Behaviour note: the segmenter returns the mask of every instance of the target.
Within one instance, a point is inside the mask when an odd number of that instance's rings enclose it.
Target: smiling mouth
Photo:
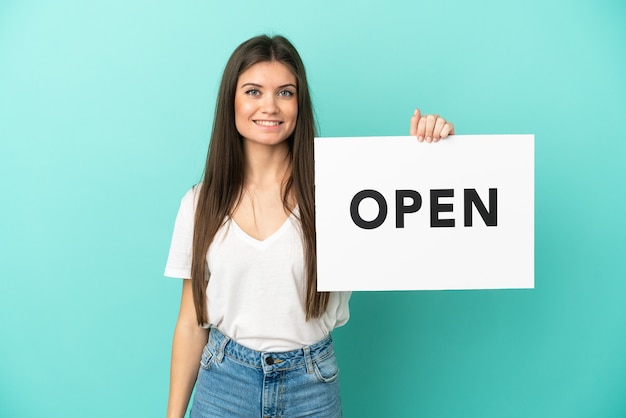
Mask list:
[[[254,120],[254,123],[260,126],[268,127],[272,127],[280,125],[283,122],[279,121],[275,121],[261,120]]]

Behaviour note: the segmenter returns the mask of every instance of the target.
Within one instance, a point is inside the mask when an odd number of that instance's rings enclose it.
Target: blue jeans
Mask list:
[[[191,412],[191,418],[209,417],[226,418],[242,417],[246,418],[285,417],[289,418],[306,417],[341,417],[341,403],[339,391],[338,368],[330,335],[317,343],[294,351],[274,353],[254,351],[239,344],[223,334],[219,330],[212,328],[209,335],[209,340],[203,351]]]

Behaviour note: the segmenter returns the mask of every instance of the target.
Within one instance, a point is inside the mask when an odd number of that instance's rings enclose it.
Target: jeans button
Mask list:
[[[271,366],[272,365],[274,364],[274,359],[271,357],[267,357],[265,360],[266,364]]]

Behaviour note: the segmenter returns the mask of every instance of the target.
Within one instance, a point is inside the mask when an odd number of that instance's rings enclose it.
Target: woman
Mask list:
[[[259,36],[246,41],[235,50],[225,68],[218,96],[214,125],[202,182],[186,194],[179,209],[166,270],[166,276],[192,279],[183,281],[181,305],[173,340],[168,417],[183,417],[194,386],[196,390],[191,412],[191,417],[296,417],[300,416],[341,417],[337,367],[329,332],[348,321],[348,293],[316,292],[313,141],[315,126],[304,66],[295,48],[283,37]],[[421,116],[417,109],[411,120],[410,132],[420,141],[435,142],[453,133],[453,125],[434,115]]]

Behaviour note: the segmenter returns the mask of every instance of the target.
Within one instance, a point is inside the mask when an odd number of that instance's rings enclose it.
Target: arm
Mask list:
[[[202,351],[208,340],[208,330],[197,325],[192,293],[191,280],[183,280],[183,285],[180,310],[174,333],[172,351],[169,395],[167,413],[167,418],[180,418],[184,417],[197,376]]]
[[[421,115],[420,109],[416,109],[410,121],[410,136],[417,136],[418,142],[437,142],[441,139],[445,139],[450,135],[454,135],[454,127],[452,123],[447,121],[438,115]]]

